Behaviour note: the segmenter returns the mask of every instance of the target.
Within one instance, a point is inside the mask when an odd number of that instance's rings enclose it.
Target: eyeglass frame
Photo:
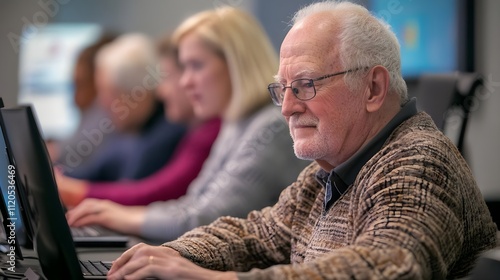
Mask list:
[[[276,86],[280,85],[282,87],[278,87],[282,90],[283,96],[287,88],[290,88],[294,96],[298,99],[302,101],[307,101],[313,99],[316,95],[316,88],[314,82],[326,79],[332,77],[348,73],[357,71],[365,68],[355,68],[357,69],[352,69],[334,73],[325,75],[317,78],[313,79],[302,78],[291,81],[288,86],[282,83],[275,82],[268,85],[268,90],[270,94],[271,98],[273,102],[276,106],[282,106],[284,98],[279,102],[277,95],[273,93],[274,89],[272,88],[279,88]],[[310,98],[299,98],[297,92],[296,94],[292,85],[292,84],[298,81],[304,81],[302,80],[308,81],[312,86],[314,93]]]

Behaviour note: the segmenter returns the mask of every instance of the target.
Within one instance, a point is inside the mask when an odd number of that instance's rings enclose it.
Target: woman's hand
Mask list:
[[[126,234],[139,235],[144,218],[146,208],[142,206],[124,206],[108,200],[92,199],[86,199],[77,206],[66,213],[67,222],[70,226],[79,227],[91,224],[97,224],[118,232]]]
[[[86,197],[88,190],[88,184],[86,181],[73,178],[64,175],[58,170],[54,168],[54,174],[56,181],[60,197],[63,203],[68,207],[72,207],[77,205]]]

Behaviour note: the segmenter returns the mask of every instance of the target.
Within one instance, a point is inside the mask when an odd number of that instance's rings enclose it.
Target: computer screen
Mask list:
[[[16,230],[18,239],[21,245],[26,248],[32,249],[37,229],[37,210],[35,205],[32,201],[34,197],[30,192],[29,185],[33,181],[33,177],[29,174],[30,166],[28,160],[32,159],[31,156],[34,152],[27,144],[33,138],[25,131],[28,130],[8,113],[6,117],[4,112],[5,108],[0,108],[0,125],[2,138],[4,147],[5,157],[0,162],[5,170],[8,170],[10,165],[15,171],[15,178],[8,178],[8,171],[6,180],[14,179],[16,186],[16,191],[15,195],[16,203],[16,210],[15,214],[22,218],[17,225]],[[2,186],[2,191],[4,194],[4,199],[8,206],[8,187],[9,182],[7,181],[7,185]]]
[[[27,197],[26,190],[20,179],[17,166],[12,156],[9,142],[6,138],[6,129],[2,114],[0,114],[0,188],[6,209],[9,213],[3,213],[4,222],[8,221],[8,218],[15,222],[15,228],[8,228],[5,234],[15,233],[16,245],[20,245],[26,248],[32,248],[33,244],[34,229],[32,228],[34,217]],[[0,108],[4,105],[0,96]]]
[[[24,238],[23,229],[23,224],[20,212],[20,206],[17,194],[16,173],[15,165],[10,164],[4,140],[3,134],[0,129],[0,148],[4,148],[2,152],[0,149],[0,213],[4,231],[2,233],[0,240],[5,243],[5,249],[7,257],[6,263],[8,264],[8,267],[1,266],[5,269],[9,269],[9,267],[14,267],[17,260],[23,260],[20,239]]]
[[[402,73],[405,78],[416,78],[425,73],[442,73],[466,70],[465,59],[467,54],[464,49],[467,35],[465,25],[470,23],[463,11],[466,0],[443,0],[437,1],[431,0],[403,1],[369,0],[368,7],[374,15],[386,21],[392,28],[396,35],[401,46]]]
[[[94,24],[48,24],[44,26],[28,26],[23,33],[20,49],[20,62],[19,77],[20,89],[18,100],[19,104],[32,104],[38,113],[40,123],[44,139],[62,140],[70,136],[77,127],[80,118],[78,109],[74,103],[73,78],[75,63],[79,53],[87,46],[97,41],[102,32],[101,28]]]
[[[44,274],[49,279],[82,279],[69,227],[65,218],[64,211],[58,193],[53,171],[44,141],[41,136],[35,114],[30,106],[21,106],[16,108],[4,108],[0,110],[6,130],[5,137],[11,148],[12,155],[17,165],[17,173],[20,180],[29,190],[30,203],[35,210],[36,214],[34,221],[35,238],[34,247]],[[59,270],[54,270],[53,267],[59,267]]]

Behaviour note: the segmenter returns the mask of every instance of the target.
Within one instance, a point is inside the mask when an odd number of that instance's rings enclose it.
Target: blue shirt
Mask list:
[[[164,116],[162,107],[160,104],[155,111],[137,134],[114,133],[103,143],[103,147],[99,147],[99,152],[92,155],[84,162],[71,170],[65,172],[66,175],[80,179],[103,182],[104,181],[113,181],[127,179],[131,180],[144,178],[163,167],[171,157],[176,147],[180,140],[187,130],[185,126],[168,122]]]

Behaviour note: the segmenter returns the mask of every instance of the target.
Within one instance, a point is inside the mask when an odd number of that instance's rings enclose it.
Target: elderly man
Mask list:
[[[120,279],[126,275],[132,279],[152,276],[164,279],[178,278],[189,279],[316,279],[430,279],[456,278],[466,276],[473,266],[478,254],[494,246],[496,229],[467,164],[453,145],[436,127],[429,116],[416,110],[415,100],[408,100],[405,83],[401,77],[398,41],[388,27],[369,14],[363,7],[349,3],[322,2],[304,8],[295,15],[293,26],[281,46],[278,82],[268,86],[272,97],[288,121],[297,157],[316,160],[300,174],[296,182],[283,191],[278,203],[272,207],[250,213],[247,219],[221,218],[208,226],[195,229],[177,240],[158,247],[138,245],[123,254],[115,263],[109,275],[110,279]]]

